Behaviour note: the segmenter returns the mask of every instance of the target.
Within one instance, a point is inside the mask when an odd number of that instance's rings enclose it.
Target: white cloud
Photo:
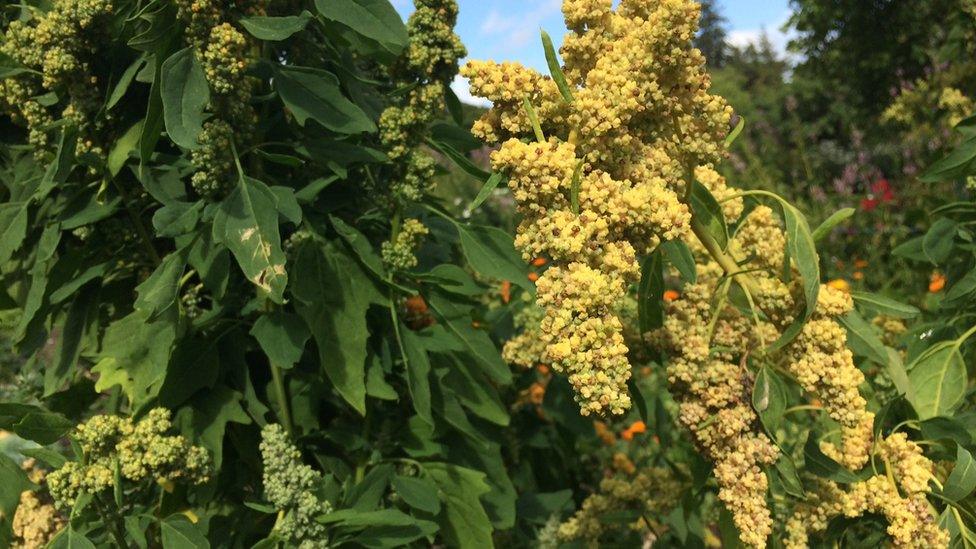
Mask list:
[[[484,20],[480,27],[481,34],[488,36],[504,36],[504,46],[517,48],[525,45],[538,37],[542,21],[560,10],[561,0],[543,0],[533,9],[520,13],[509,10],[504,16],[498,9],[493,9]]]
[[[792,14],[792,11],[788,11],[776,22],[769,28],[763,27],[756,29],[735,29],[729,32],[727,38],[727,42],[736,47],[742,47],[759,44],[764,33],[770,42],[774,50],[784,57],[791,57],[787,50],[787,44],[795,36],[795,32],[791,28],[787,31],[783,30]]]
[[[462,102],[468,104],[487,108],[493,106],[491,102],[483,98],[474,96],[470,93],[468,80],[460,75],[456,75],[451,85],[451,88]]]

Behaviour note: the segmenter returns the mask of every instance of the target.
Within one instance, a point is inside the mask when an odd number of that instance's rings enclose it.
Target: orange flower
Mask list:
[[[532,260],[531,265],[534,267],[541,267],[547,264],[547,260],[545,258],[539,257]]]
[[[417,294],[406,299],[405,306],[408,312],[421,315],[428,313],[428,307],[424,299],[421,295]]]
[[[868,261],[861,259],[855,259],[854,264],[855,268],[859,269],[863,269],[867,267],[869,265]]]
[[[508,304],[511,298],[511,282],[506,280],[502,282],[500,293],[503,303]]]
[[[946,284],[946,280],[944,275],[937,271],[933,272],[930,278],[929,289],[929,293],[936,293],[940,291],[944,288]]]
[[[598,437],[603,441],[605,445],[613,445],[616,441],[616,437],[604,422],[600,421],[594,421],[594,429]]]
[[[826,286],[845,292],[850,292],[850,285],[846,280],[842,279],[835,279],[828,282]]]
[[[622,432],[620,436],[625,440],[632,440],[635,434],[638,434],[646,432],[646,424],[642,421],[638,420],[631,424],[627,429]]]
[[[539,278],[539,274],[534,272],[528,274],[528,278],[532,283],[536,282]]]
[[[861,271],[855,271],[852,276],[854,279],[858,281],[863,280],[864,276],[863,272]]]
[[[537,366],[537,370],[539,374],[544,376],[548,376],[550,372],[550,369],[548,365],[544,364],[538,364]]]
[[[675,300],[680,297],[680,293],[674,290],[666,290],[663,294],[663,300],[666,302],[670,302]]]
[[[541,382],[536,382],[531,385],[529,389],[530,402],[536,405],[541,405],[543,401],[545,394],[545,387]]]

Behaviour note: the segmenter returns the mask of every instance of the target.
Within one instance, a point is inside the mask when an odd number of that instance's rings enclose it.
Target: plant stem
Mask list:
[[[122,185],[118,183],[114,177],[111,181],[120,196],[123,204],[137,233],[151,258],[156,265],[161,264],[161,258],[154,246],[147,230],[138,215],[132,208],[129,202],[129,197]]]
[[[748,292],[753,295],[759,295],[758,287],[753,279],[749,275],[741,273],[741,269],[735,259],[730,255],[725,253],[697,218],[693,216],[691,223],[691,228],[694,234],[706,249],[711,257],[722,267],[728,277],[737,277],[737,282]]]
[[[278,404],[281,421],[286,431],[290,436],[294,435],[291,415],[282,369],[271,362],[270,367],[272,375],[274,387]]]
[[[120,549],[128,549],[128,545],[125,540],[124,531],[124,526],[116,508],[113,513],[108,513],[101,497],[96,494],[93,499],[99,512],[105,520],[109,528],[108,528]]]

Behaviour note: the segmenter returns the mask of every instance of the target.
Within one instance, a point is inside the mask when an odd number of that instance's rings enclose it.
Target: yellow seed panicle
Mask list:
[[[631,404],[624,388],[631,372],[617,311],[629,285],[640,276],[636,257],[663,240],[682,238],[690,232],[690,209],[680,200],[694,166],[716,186],[725,182],[706,166],[721,159],[731,110],[722,99],[707,93],[710,85],[701,54],[690,45],[697,29],[698,5],[690,1],[623,1],[615,12],[609,0],[566,0],[562,8],[570,31],[562,49],[572,100],[566,99],[553,79],[516,63],[471,61],[461,71],[470,81],[472,94],[491,100],[494,106],[471,129],[479,137],[502,146],[492,154],[492,169],[507,176],[522,219],[515,242],[525,258],[547,257],[554,265],[539,279],[539,304],[546,310],[542,326],[548,357],[556,369],[568,373],[583,413],[623,413]],[[591,291],[607,291],[594,309],[592,295],[566,289],[572,283],[583,284]],[[741,200],[728,206],[741,209]]]
[[[28,490],[21,493],[19,503],[11,523],[13,538],[11,548],[16,549],[39,549],[47,546],[49,541],[64,527],[66,520],[58,511],[54,505],[49,495],[41,491]],[[21,466],[28,474],[29,479],[36,484],[42,485],[47,473],[37,465],[34,459],[27,459]]]
[[[427,235],[429,231],[419,219],[407,219],[403,223],[395,240],[384,242],[381,247],[382,259],[387,268],[394,271],[407,271],[416,266],[418,262],[415,252],[423,236]]]

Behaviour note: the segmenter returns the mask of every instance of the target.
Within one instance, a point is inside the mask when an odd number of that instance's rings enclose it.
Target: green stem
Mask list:
[[[759,295],[758,287],[752,277],[742,273],[738,264],[734,258],[730,255],[726,254],[697,218],[692,216],[691,227],[692,231],[705,248],[709,254],[723,269],[728,277],[736,277],[740,285],[751,294],[755,295]]]
[[[283,373],[281,368],[271,362],[270,367],[272,375],[274,388],[279,409],[281,422],[290,436],[294,436],[291,412],[288,402],[287,393]]]

